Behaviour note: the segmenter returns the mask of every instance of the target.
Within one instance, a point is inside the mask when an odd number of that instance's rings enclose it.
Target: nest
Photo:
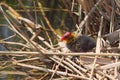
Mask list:
[[[69,50],[65,47],[64,43],[59,42],[60,36],[52,26],[49,21],[43,9],[42,5],[38,2],[38,9],[41,11],[42,17],[48,26],[46,29],[45,25],[41,25],[36,22],[34,22],[34,20],[23,5],[20,0],[18,0],[20,4],[23,8],[25,11],[27,15],[29,15],[30,19],[24,17],[14,9],[5,3],[1,3],[0,5],[0,9],[2,14],[9,25],[6,25],[10,30],[13,34],[10,36],[6,38],[0,40],[0,43],[8,50],[2,51],[0,51],[0,64],[1,74],[20,75],[26,78],[21,78],[24,80],[49,80],[47,79],[54,80],[67,80],[65,79],[73,80],[77,80],[75,79],[82,80],[111,80],[120,79],[120,67],[119,69],[120,64],[119,60],[120,52],[120,40],[119,42],[120,36],[120,18],[117,16],[120,16],[120,12],[119,11],[120,7],[119,0],[114,0],[110,1],[106,0],[82,0],[70,2],[69,0],[68,1],[63,1],[63,2],[68,5],[66,6],[69,7],[68,2],[73,4],[72,5],[71,12],[72,16],[75,16],[80,17],[80,13],[84,10],[85,17],[76,23],[76,32],[79,34],[83,33],[84,34],[91,34],[92,37],[93,35],[97,36],[96,38],[96,48],[89,52],[84,53],[84,52],[77,53],[73,52],[69,52]],[[81,11],[77,12],[73,11],[76,5],[75,2],[76,3],[81,6]],[[109,43],[106,43],[108,39]],[[9,70],[5,69],[7,68],[11,69]],[[103,35],[107,33],[107,35]],[[8,40],[11,39],[11,41]],[[110,32],[111,34],[108,33]]]

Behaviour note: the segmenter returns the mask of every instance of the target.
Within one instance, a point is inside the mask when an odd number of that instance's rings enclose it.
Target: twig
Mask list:
[[[116,0],[113,0],[111,1],[112,5],[112,10],[110,23],[110,32],[109,30],[110,33],[114,31],[114,26],[115,28],[114,24],[115,24],[114,20],[115,16],[115,2],[114,1]]]
[[[15,42],[3,41],[0,40],[0,44],[4,44],[15,45],[24,46],[22,47],[31,48],[29,46],[18,42]]]
[[[101,35],[103,24],[103,15],[101,18],[100,28],[99,29],[97,41],[96,48],[96,53],[100,53],[101,47]],[[98,56],[95,56],[94,63],[93,61],[93,66],[91,72],[90,79],[88,80],[92,80],[93,75],[95,67],[95,66]]]
[[[42,7],[42,5],[39,1],[38,4],[38,5],[42,13],[43,17],[45,20],[48,26],[53,33],[59,38],[60,38],[60,37],[52,27],[47,17],[46,16]]]
[[[6,38],[0,40],[1,42],[3,40],[4,41],[12,38],[16,36],[16,34],[14,34]]]
[[[116,80],[120,80],[117,78],[118,74],[118,66],[115,66],[114,71],[114,75],[116,78]],[[117,63],[119,59],[119,57],[118,56],[114,56],[115,58],[115,62]]]
[[[18,1],[20,6],[24,9],[25,12],[29,17],[33,22],[34,20],[34,18],[30,15],[31,14],[27,12],[27,10],[23,4],[21,0],[16,0]]]
[[[73,53],[75,52],[71,53],[64,53],[60,52],[62,53],[58,53],[54,52],[56,53],[52,52],[46,52],[43,54],[50,56],[56,55],[61,56],[120,56],[120,54],[118,53],[95,53],[91,52],[85,53]],[[29,54],[38,55],[40,56],[40,52],[36,51],[31,51],[33,52],[29,51],[0,51],[0,55],[4,55],[2,54],[6,55],[17,54],[26,54],[31,55]]]
[[[61,62],[56,59],[52,57],[49,58],[58,64],[61,64],[59,65],[65,68],[65,69],[71,72],[72,72],[74,71],[62,63],[59,63]]]
[[[115,62],[117,63],[108,64],[100,67],[100,69],[108,69],[113,67],[117,67],[120,66],[120,62]]]
[[[13,64],[16,65],[29,68],[34,69],[41,70],[39,71],[51,72],[51,73],[55,72],[55,70],[48,69],[44,68],[31,65],[24,64],[22,63],[18,63],[14,61],[13,60]],[[81,79],[89,80],[88,79],[88,78],[81,76],[68,73],[60,71],[56,71],[56,73],[56,74],[61,75],[75,77]]]
[[[63,56],[60,61],[58,65],[56,66],[55,71],[56,72],[53,72],[51,77],[50,80],[54,79],[53,78],[53,77],[58,69],[60,65],[64,58],[64,56]]]
[[[73,11],[74,5],[74,0],[72,0],[72,4],[71,11]]]
[[[82,72],[87,72],[87,70],[81,67],[72,61],[68,58],[66,58],[67,61],[73,65],[80,70],[84,71]]]
[[[0,74],[8,74],[19,75],[23,75],[27,76],[27,73],[19,71],[0,71]]]
[[[77,34],[80,35],[81,35],[82,30],[85,23],[93,12],[94,12],[97,7],[100,3],[100,2],[104,0],[99,0],[89,12],[87,16],[85,16],[84,20],[80,22],[82,23],[79,24],[79,29],[81,29],[77,31],[81,31]]]
[[[62,62],[65,64],[75,72],[80,75],[85,76],[79,71],[72,65],[68,62],[64,60]],[[60,61],[61,59],[56,56],[53,56],[54,58]]]
[[[114,80],[113,76],[111,76],[99,70],[98,72],[97,68],[95,71],[99,74],[105,76],[103,77],[108,77],[109,79]]]
[[[16,61],[20,63],[21,62],[25,62],[29,61],[38,60],[41,58],[39,57],[36,57],[27,59],[18,60]]]

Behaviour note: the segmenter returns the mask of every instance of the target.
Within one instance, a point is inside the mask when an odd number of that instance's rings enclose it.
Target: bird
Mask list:
[[[61,37],[61,41],[65,41],[67,47],[70,51],[75,52],[87,52],[91,50],[96,46],[96,42],[93,38],[86,35],[77,35],[77,34],[73,32],[74,33],[68,32],[67,32]]]

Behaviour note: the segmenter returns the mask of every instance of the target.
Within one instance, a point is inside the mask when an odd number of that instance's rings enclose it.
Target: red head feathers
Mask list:
[[[67,32],[62,36],[61,41],[63,41],[67,39],[71,36],[71,33],[69,32]]]

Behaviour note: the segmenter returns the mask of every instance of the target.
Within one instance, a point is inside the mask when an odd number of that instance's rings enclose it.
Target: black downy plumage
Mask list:
[[[75,52],[86,52],[92,50],[96,45],[96,41],[92,38],[88,36],[84,35],[80,36],[76,36],[73,34],[69,32],[67,32],[62,36],[61,40],[64,41],[65,40],[66,41],[66,45],[70,51]]]

